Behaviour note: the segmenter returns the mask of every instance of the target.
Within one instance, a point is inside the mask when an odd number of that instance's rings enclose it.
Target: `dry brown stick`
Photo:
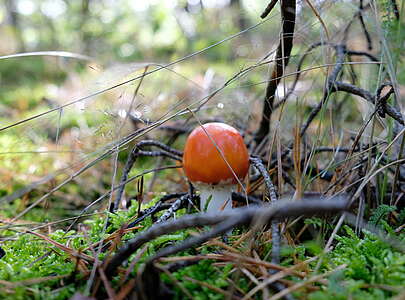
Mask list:
[[[100,277],[103,283],[109,297],[109,299],[116,299],[116,295],[112,287],[111,286],[110,281],[107,279],[106,274],[105,274],[103,269],[99,267],[97,268],[100,275]]]
[[[34,235],[40,238],[53,245],[59,249],[72,257],[76,258],[81,259],[87,262],[94,262],[95,258],[91,256],[84,253],[82,253],[72,248],[70,248],[56,241],[55,241],[44,235],[31,231],[27,230],[29,231],[26,232]]]

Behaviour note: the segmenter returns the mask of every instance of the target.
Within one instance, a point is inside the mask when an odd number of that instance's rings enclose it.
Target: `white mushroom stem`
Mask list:
[[[235,189],[236,185],[231,184],[223,185],[217,184],[219,185],[214,185],[204,184],[198,183],[200,184],[195,185],[200,192],[200,210],[210,212],[217,212],[223,210],[228,210],[232,209],[232,193]]]

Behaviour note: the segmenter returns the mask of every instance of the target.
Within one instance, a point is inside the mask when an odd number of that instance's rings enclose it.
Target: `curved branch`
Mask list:
[[[128,178],[128,175],[132,168],[135,163],[138,156],[149,156],[154,157],[161,156],[173,159],[174,160],[180,161],[183,154],[183,152],[172,148],[160,142],[152,140],[143,140],[136,144],[129,154],[128,158],[124,167],[122,175],[120,179],[120,186],[118,190],[116,198],[113,204],[110,208],[110,212],[114,212],[118,209],[125,187],[125,183]],[[153,146],[161,149],[161,151],[145,151],[141,149],[149,146],[149,147]]]
[[[236,208],[231,210],[213,213],[200,213],[192,215],[188,215],[181,218],[157,224],[155,224],[147,230],[140,233],[117,252],[107,264],[105,273],[110,279],[115,273],[117,268],[144,244],[162,235],[168,234],[182,229],[199,226],[214,225],[221,223],[219,227],[213,231],[217,235],[224,233],[234,226],[238,225],[247,224],[259,218],[265,218],[263,220],[269,221],[276,216],[278,218],[301,215],[310,215],[318,213],[333,212],[346,210],[348,202],[346,198],[344,200],[340,199],[334,200],[288,201],[278,201],[271,205]],[[209,232],[195,238],[190,238],[196,242],[201,243],[214,236]],[[175,249],[183,249],[183,247],[177,248],[179,246],[172,246],[174,250],[163,249],[166,256],[174,252]],[[190,244],[186,239],[187,245],[197,246],[197,244]],[[160,257],[157,253],[155,257]]]

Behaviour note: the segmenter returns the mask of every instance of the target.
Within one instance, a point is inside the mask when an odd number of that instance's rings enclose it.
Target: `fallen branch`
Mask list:
[[[117,252],[107,264],[106,269],[106,274],[110,279],[115,273],[117,268],[144,244],[160,236],[168,234],[183,229],[192,227],[222,224],[208,232],[204,233],[199,236],[188,239],[182,243],[163,249],[154,256],[152,260],[181,251],[186,247],[197,246],[213,237],[220,235],[237,225],[248,224],[261,218],[267,222],[276,217],[278,218],[301,215],[311,215],[319,213],[334,212],[342,211],[347,209],[347,200],[322,200],[300,201],[293,202],[289,201],[278,201],[272,205],[257,207],[259,206],[237,208],[227,211],[212,213],[201,213],[190,215],[177,219],[155,224],[147,230],[140,233]]]

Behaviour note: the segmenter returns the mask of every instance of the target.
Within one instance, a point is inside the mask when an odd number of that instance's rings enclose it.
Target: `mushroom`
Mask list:
[[[188,137],[185,145],[183,157],[183,168],[185,173],[188,178],[196,187],[200,192],[200,210],[210,212],[232,208],[231,194],[237,188],[237,183],[246,176],[249,166],[249,157],[247,148],[240,133],[234,128],[226,124],[214,122],[215,123],[207,123],[194,129]]]

